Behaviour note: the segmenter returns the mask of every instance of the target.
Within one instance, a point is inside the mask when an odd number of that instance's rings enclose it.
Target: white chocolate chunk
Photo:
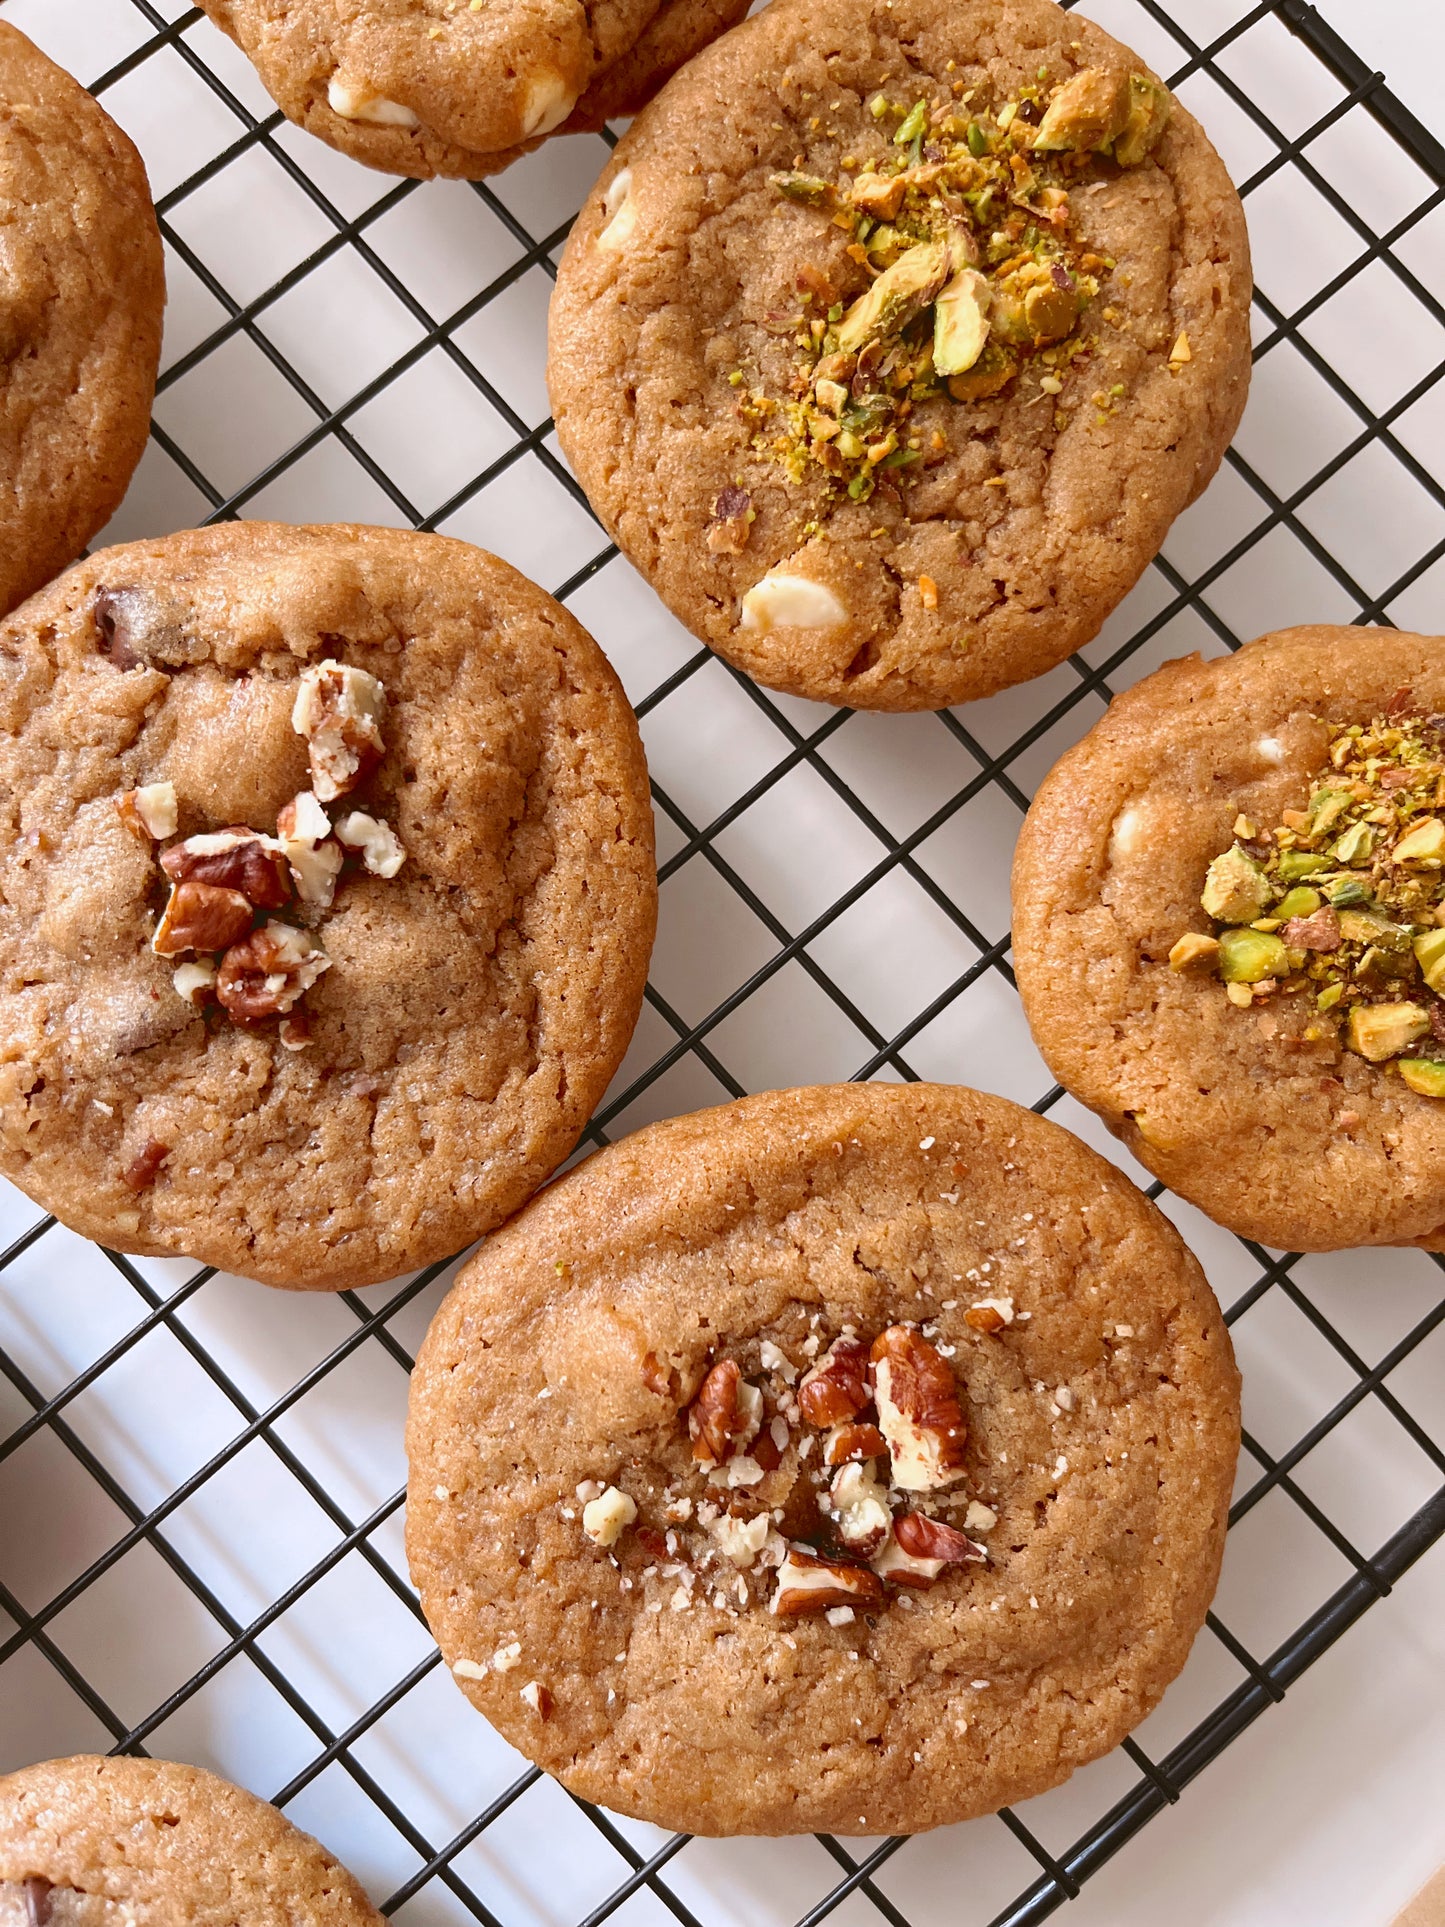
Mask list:
[[[555,70],[543,69],[529,79],[523,99],[522,130],[524,138],[553,131],[571,112],[578,97]]]
[[[328,84],[328,105],[338,116],[351,121],[413,129],[419,125],[419,118],[413,110],[378,93],[361,83],[349,84],[334,74]]]
[[[847,612],[833,591],[826,585],[804,576],[775,572],[763,577],[742,599],[741,629],[765,634],[778,627],[827,628],[838,626],[847,620]]]
[[[620,251],[631,238],[637,223],[637,208],[631,192],[632,170],[624,166],[611,181],[604,199],[605,224],[596,237],[596,247],[609,251]]]

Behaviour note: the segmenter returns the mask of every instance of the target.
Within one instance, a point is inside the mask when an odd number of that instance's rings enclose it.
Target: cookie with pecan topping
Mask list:
[[[629,130],[572,231],[551,310],[549,383],[559,436],[604,525],[683,622],[736,665],[770,686],[835,703],[900,711],[959,703],[1043,672],[1092,637],[1215,470],[1244,405],[1249,367],[1250,257],[1239,198],[1201,128],[1124,46],[1049,0],[782,0],[694,59]]]
[[[0,469],[6,480],[0,507],[0,613],[10,609],[72,561],[117,509],[145,446],[159,355],[165,294],[161,243],[143,164],[131,141],[77,82],[38,51],[16,27],[0,24],[0,306]]]
[[[483,1246],[437,1314],[412,1377],[407,1551],[424,1608],[455,1679],[504,1736],[573,1791],[664,1826],[715,1834],[920,1831],[1038,1793],[1110,1747],[1149,1711],[1182,1664],[1217,1579],[1239,1431],[1238,1383],[1226,1330],[1202,1273],[1166,1220],[1117,1170],[1058,1127],[1003,1100],[950,1086],[847,1086],[771,1093],[648,1128],[600,1153],[552,1186]],[[967,1314],[986,1298],[1011,1314],[982,1330]]]
[[[463,543],[409,532],[239,524],[99,552],[0,624],[0,1169],[73,1229],[127,1251],[188,1256],[277,1285],[336,1289],[376,1281],[447,1256],[513,1212],[565,1157],[621,1058],[638,1011],[656,914],[651,809],[636,723],[611,667],[576,621],[513,568]]]
[[[80,1756],[37,1764],[0,1777],[0,1927],[158,1927],[161,1922],[182,1921],[194,1927],[381,1927],[381,1918],[351,1874],[317,1841],[257,1797],[197,1767],[146,1758]]]
[[[1403,1243],[1445,1250],[1445,682],[1439,638],[1323,624],[1271,634],[1222,659],[1171,662],[1124,694],[1040,786],[1019,840],[1014,870],[1014,954],[1020,991],[1036,1039],[1055,1076],[1123,1138],[1142,1163],[1223,1225],[1270,1246],[1307,1251]]]

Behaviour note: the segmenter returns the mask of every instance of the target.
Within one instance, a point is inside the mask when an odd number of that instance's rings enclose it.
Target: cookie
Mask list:
[[[1249,366],[1247,238],[1238,197],[1201,128],[1123,46],[1045,0],[782,0],[692,60],[626,134],[570,234],[551,309],[549,383],[559,437],[603,524],[680,619],[739,668],[776,689],[836,703],[900,711],[958,703],[1041,673],[1092,637],[1215,470],[1244,405]]]
[[[378,1927],[382,1920],[354,1878],[317,1842],[264,1801],[200,1768],[144,1758],[81,1756],[34,1765],[0,1778],[0,1927],[135,1927],[135,1923],[185,1923],[190,1927]]]
[[[562,0],[512,0],[480,8],[457,7],[446,0],[381,0],[361,11],[344,0],[203,0],[206,12],[250,57],[269,93],[287,117],[353,158],[392,173],[425,178],[438,175],[479,178],[495,171],[565,124],[582,103],[585,124],[592,125],[592,85],[629,56],[659,12],[658,0],[605,0],[584,10]],[[720,0],[663,0],[670,21],[653,43],[658,85],[680,41],[690,49]],[[640,62],[623,81],[623,90],[636,89]]]
[[[586,92],[560,131],[564,133],[600,131],[608,121],[636,115],[683,65],[746,15],[749,0],[665,0],[631,49],[600,74]]]
[[[0,468],[0,614],[9,610],[72,561],[115,512],[145,447],[158,362],[165,294],[161,242],[143,165],[131,142],[88,94],[16,29],[0,21],[0,90],[6,109],[0,132]]]
[[[447,1256],[513,1212],[565,1157],[621,1059],[638,1011],[656,917],[650,795],[635,721],[611,667],[577,621],[508,565],[456,540],[391,530],[236,523],[98,552],[0,625],[4,679],[0,843],[0,1169],[71,1228],[141,1254],[182,1254],[277,1285],[334,1289],[372,1282]]]
[[[1281,631],[1220,660],[1172,662],[1115,700],[1096,728],[1063,758],[1038,791],[1019,840],[1013,876],[1013,952],[1019,988],[1036,1041],[1058,1080],[1100,1115],[1149,1169],[1223,1225],[1272,1247],[1307,1251],[1407,1243],[1445,1250],[1445,683],[1441,640],[1384,630],[1318,626]]]
[[[661,1826],[713,1834],[913,1832],[1040,1793],[1115,1744],[1149,1711],[1182,1665],[1216,1583],[1239,1435],[1238,1383],[1226,1329],[1198,1266],[1167,1221],[1117,1170],[1061,1129],[1004,1100],[946,1086],[852,1085],[771,1093],[641,1130],[560,1179],[480,1250],[439,1310],[416,1363],[409,1416],[408,1555],[424,1609],[455,1679],[504,1737],[575,1793]]]

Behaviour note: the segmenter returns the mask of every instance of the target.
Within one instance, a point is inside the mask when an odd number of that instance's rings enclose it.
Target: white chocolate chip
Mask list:
[[[419,118],[412,109],[379,94],[363,84],[348,84],[334,74],[328,84],[328,105],[338,116],[351,121],[413,129],[419,125]]]
[[[569,90],[561,75],[552,70],[544,69],[528,81],[523,101],[522,118],[522,135],[526,138],[553,131],[571,112],[579,96]]]
[[[826,585],[804,576],[775,572],[763,577],[742,599],[741,629],[765,634],[778,627],[827,628],[838,626],[847,620],[847,612],[833,591]]]
[[[1145,847],[1147,826],[1145,811],[1135,804],[1123,809],[1113,821],[1108,853],[1111,864],[1135,856]]]
[[[610,182],[604,201],[605,224],[596,237],[596,247],[609,251],[620,251],[630,239],[636,227],[637,217],[636,204],[631,194],[632,172],[630,168],[623,167]]]
[[[1283,745],[1274,737],[1263,737],[1255,744],[1256,752],[1263,761],[1275,766],[1281,765],[1285,759],[1285,750]]]
[[[463,1658],[453,1663],[452,1670],[455,1676],[465,1679],[480,1680],[486,1677],[489,1669],[486,1662],[478,1662]]]
[[[594,1543],[605,1548],[615,1544],[624,1529],[634,1521],[637,1515],[637,1505],[630,1496],[615,1487],[608,1487],[602,1494],[585,1505],[582,1516],[583,1530]]]

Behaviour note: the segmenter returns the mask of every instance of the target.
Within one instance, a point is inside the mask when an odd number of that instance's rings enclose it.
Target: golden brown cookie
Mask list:
[[[1059,1081],[1100,1115],[1148,1168],[1222,1224],[1273,1247],[1312,1250],[1410,1242],[1445,1249],[1445,750],[1445,644],[1389,630],[1317,626],[1280,632],[1215,661],[1175,661],[1126,692],[1040,786],[1020,837],[1013,874],[1013,948],[1020,992],[1038,1045]]]
[[[655,920],[655,868],[646,772],[634,718],[611,667],[576,620],[508,565],[461,542],[407,531],[236,523],[99,552],[1,624],[0,843],[0,1169],[75,1230],[132,1252],[183,1254],[275,1284],[332,1289],[375,1281],[446,1256],[509,1215],[565,1157],[624,1053],[639,1007]]]
[[[38,1764],[0,1778],[0,1927],[272,1927],[380,1927],[381,1918],[353,1877],[314,1839],[300,1831],[275,1808],[208,1772],[186,1765],[140,1758],[80,1756]]]
[[[770,686],[832,702],[900,711],[954,704],[1043,672],[1092,637],[1215,470],[1243,407],[1249,371],[1250,262],[1240,202],[1204,132],[1123,46],[1050,0],[782,0],[691,61],[626,135],[571,233],[551,309],[549,383],[560,439],[602,522],[682,621],[736,665]]]
[[[130,140],[78,84],[13,27],[0,21],[0,277],[0,613],[6,612],[71,561],[115,513],[145,445],[160,349],[164,290],[162,247],[143,165]]]
[[[1238,1382],[1225,1325],[1201,1272],[1169,1223],[1110,1165],[1063,1130],[1006,1101],[950,1086],[850,1085],[771,1093],[640,1130],[555,1183],[481,1248],[439,1311],[416,1363],[409,1419],[408,1555],[425,1611],[455,1678],[506,1739],[580,1795],[664,1826],[716,1834],[918,1831],[1039,1793],[1118,1742],[1153,1706],[1183,1663],[1216,1583],[1239,1436]]]

